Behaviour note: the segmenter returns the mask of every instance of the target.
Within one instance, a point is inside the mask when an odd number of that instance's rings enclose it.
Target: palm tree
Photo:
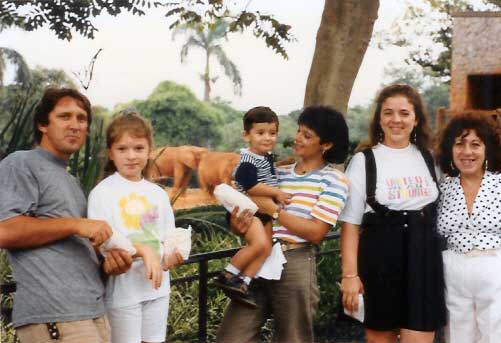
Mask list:
[[[20,53],[15,50],[8,48],[4,47],[0,47],[0,88],[3,87],[3,83],[7,64],[8,61],[15,65],[17,68],[15,80],[17,84],[18,83],[23,84],[29,80],[29,69],[26,62],[24,58]]]
[[[228,25],[225,21],[219,20],[214,24],[206,25],[200,24],[195,26],[191,25],[182,25],[175,29],[172,36],[173,40],[178,33],[188,33],[188,38],[186,42],[182,47],[180,55],[182,64],[184,63],[188,54],[190,48],[195,47],[202,48],[205,52],[205,72],[200,75],[205,87],[204,96],[204,101],[210,101],[211,83],[215,83],[218,77],[211,77],[210,70],[210,58],[214,55],[221,66],[223,67],[225,75],[232,81],[235,94],[241,95],[242,91],[242,80],[239,71],[236,66],[227,56],[222,47],[222,39],[226,39]]]

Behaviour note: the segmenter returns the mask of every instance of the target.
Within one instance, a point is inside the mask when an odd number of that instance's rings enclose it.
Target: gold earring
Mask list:
[[[454,165],[452,160],[451,159],[450,166],[452,171],[455,171],[456,169]]]
[[[487,172],[488,168],[488,161],[486,158],[485,163],[485,169]]]

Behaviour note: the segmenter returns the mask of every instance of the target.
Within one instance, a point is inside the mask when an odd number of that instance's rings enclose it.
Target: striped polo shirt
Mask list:
[[[334,226],[342,209],[343,209],[349,193],[349,187],[347,178],[342,172],[334,168],[334,166],[329,164],[320,169],[316,170],[304,175],[299,175],[294,172],[295,164],[278,167],[277,172],[279,187],[282,191],[292,194],[291,203],[284,208],[284,210],[294,215],[307,219],[315,218]],[[305,242],[304,239],[295,235],[277,222],[274,222],[273,229],[273,236],[279,238],[285,238],[290,241],[299,242]]]
[[[234,177],[237,188],[240,192],[244,192],[253,187],[244,187],[243,184],[247,185],[251,184],[253,186],[258,183],[262,183],[267,185],[276,187],[278,183],[273,161],[273,156],[270,152],[266,156],[256,154],[245,148],[240,150],[240,160],[234,171]],[[249,173],[242,173],[238,173],[239,168],[251,168],[256,172],[250,174],[256,177],[254,180],[240,180],[239,176],[243,174],[247,177],[249,177]]]

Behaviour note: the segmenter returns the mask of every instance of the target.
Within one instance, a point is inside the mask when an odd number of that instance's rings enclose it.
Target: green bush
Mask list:
[[[176,226],[183,227],[191,225],[193,229],[192,238],[192,254],[203,253],[228,249],[240,246],[241,243],[239,237],[229,232],[225,217],[226,210],[219,206],[209,206],[176,212]],[[179,285],[172,286],[171,291],[170,305],[168,323],[168,342],[175,342],[198,341],[198,296],[199,284],[197,280]],[[209,280],[207,291],[208,298],[207,329],[208,341],[214,341],[217,329],[228,301],[228,299],[221,290],[214,288]],[[198,263],[179,266],[171,272],[171,279],[199,274]],[[209,260],[208,267],[209,273],[217,272],[223,269],[229,259]]]

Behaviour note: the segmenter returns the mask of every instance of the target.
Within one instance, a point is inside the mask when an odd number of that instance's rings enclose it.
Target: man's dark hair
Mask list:
[[[41,125],[45,126],[49,124],[49,114],[54,108],[60,99],[64,97],[70,97],[76,100],[78,104],[87,114],[88,126],[90,127],[92,119],[92,111],[90,102],[87,97],[75,89],[62,87],[48,87],[36,107],[33,119],[34,139],[35,143],[40,144],[42,137],[42,132],[37,128]]]
[[[323,157],[327,162],[340,164],[344,162],[348,154],[349,143],[348,128],[343,114],[329,107],[321,106],[312,106],[304,108],[298,119],[298,125],[303,125],[314,131],[319,136],[321,144],[328,143],[333,143],[332,147],[328,150],[324,152]]]
[[[252,128],[253,124],[258,123],[276,123],[277,127],[277,131],[279,126],[279,122],[277,114],[268,107],[259,106],[251,109],[244,114],[243,121],[244,130],[249,133]]]

